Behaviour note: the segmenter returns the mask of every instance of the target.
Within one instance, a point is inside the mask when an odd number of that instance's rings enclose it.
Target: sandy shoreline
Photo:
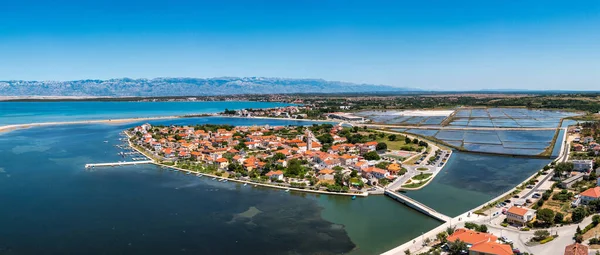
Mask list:
[[[0,126],[0,132],[7,132],[18,129],[22,129],[26,128],[46,126],[61,125],[88,124],[118,124],[123,123],[140,121],[147,120],[155,120],[170,119],[183,118],[183,116],[163,116],[159,117],[146,117],[132,118],[114,119],[92,120],[73,121],[61,122],[44,122],[38,123],[16,124],[10,125]]]
[[[254,119],[266,119],[279,120],[298,121],[321,122],[340,122],[336,120],[322,120],[300,119],[285,118],[267,117],[247,117],[227,116],[217,115],[213,113],[204,113],[205,116],[185,115],[164,116],[150,117],[125,118],[119,119],[86,120],[78,121],[54,122],[29,123],[25,124],[16,124],[10,125],[0,126],[0,133],[12,131],[18,129],[23,129],[27,128],[44,126],[61,125],[86,124],[116,124],[148,120],[161,120],[183,118],[206,117],[212,116],[214,117],[231,118]]]

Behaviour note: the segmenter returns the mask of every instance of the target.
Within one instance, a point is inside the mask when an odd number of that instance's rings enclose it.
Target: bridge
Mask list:
[[[447,222],[451,220],[451,217],[450,217],[438,212],[431,208],[413,199],[399,193],[387,190],[383,193],[397,201],[406,205],[435,219],[443,222]]]
[[[124,166],[129,165],[149,164],[154,162],[151,160],[148,160],[144,161],[136,161],[122,162],[102,163],[95,163],[87,164],[86,163],[85,168],[104,167]]]

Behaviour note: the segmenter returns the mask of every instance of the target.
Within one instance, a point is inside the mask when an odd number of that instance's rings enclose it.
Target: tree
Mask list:
[[[545,165],[543,169],[545,171],[549,170],[550,168],[550,166],[546,165]]]
[[[484,224],[479,225],[476,229],[478,231],[484,233],[486,233],[488,230],[487,226]]]
[[[380,158],[376,151],[371,151],[366,153],[362,156],[367,160],[379,160]]]
[[[457,240],[457,241],[450,243],[449,244],[449,254],[454,255],[459,255],[464,254],[465,251],[468,251],[468,248],[466,243],[460,240]]]
[[[557,163],[555,167],[555,174],[556,176],[560,176],[564,173],[566,172],[570,172],[573,170],[574,166],[572,162],[559,162],[561,163]]]
[[[419,142],[420,141],[416,138],[415,137],[412,141],[413,144],[418,144]]]
[[[405,137],[405,142],[406,144],[410,144],[411,143],[411,139],[407,137]]]
[[[297,159],[293,159],[289,161],[288,166],[286,172],[287,175],[292,176],[296,176],[300,175],[302,169],[301,164],[301,162]]]
[[[600,222],[600,215],[595,215],[592,217],[592,221],[594,225],[598,225]]]
[[[273,156],[273,160],[276,160],[274,161],[279,160],[286,159],[286,156],[282,153],[279,152],[277,153]]]
[[[350,177],[353,178],[357,177],[358,175],[356,170],[352,170],[350,174]]]
[[[436,240],[440,242],[441,243],[445,243],[447,240],[447,236],[449,235],[445,232],[441,232],[436,235]]]
[[[456,226],[450,226],[446,228],[446,232],[448,235],[452,235],[456,229]]]
[[[376,146],[376,150],[387,150],[387,144],[383,142],[379,142]]]
[[[542,208],[544,209],[540,209],[536,212],[536,216],[539,221],[542,221],[546,223],[552,224],[554,221],[554,211],[550,209],[546,208]]]
[[[556,223],[562,223],[564,219],[564,215],[562,213],[558,212],[555,214],[554,221]]]
[[[586,212],[585,208],[584,208],[580,206],[580,207],[575,208],[572,213],[572,217],[571,217],[573,222],[579,222],[584,219],[587,213]]]
[[[326,133],[318,137],[317,138],[321,144],[329,144],[333,143],[334,140],[330,133]]]
[[[395,141],[397,138],[398,137],[394,134],[390,135],[388,137],[389,142],[390,141]]]
[[[549,231],[545,230],[538,230],[534,232],[534,240],[539,241],[543,240],[549,237],[550,235]]]

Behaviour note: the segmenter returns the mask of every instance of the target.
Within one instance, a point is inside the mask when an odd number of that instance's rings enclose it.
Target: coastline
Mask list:
[[[171,166],[163,164],[156,162],[153,158],[148,156],[144,151],[140,150],[134,146],[129,139],[130,135],[126,132],[123,132],[127,135],[129,147],[144,155],[148,159],[153,161],[152,165],[153,164],[160,167],[165,167],[192,174],[200,174],[203,176],[211,177],[235,182],[258,186],[278,189],[311,193],[320,194],[330,195],[353,196],[367,197],[369,194],[368,192],[356,193],[343,193],[324,191],[318,190],[304,189],[291,187],[287,187],[269,184],[237,179],[219,176],[205,173],[201,173],[181,168],[175,166]]]
[[[428,238],[432,240],[435,240],[437,233],[441,232],[446,230],[446,228],[452,226],[453,219],[457,223],[462,222],[458,219],[467,219],[469,213],[477,211],[498,200],[501,199],[515,191],[518,187],[526,183],[537,175],[539,171],[544,169],[540,169],[525,179],[520,183],[511,189],[470,210],[465,211],[465,212],[454,217],[448,222],[446,222],[437,227],[430,230],[392,249],[381,254],[386,255],[396,255],[405,254],[405,250],[409,250],[412,252],[416,251],[418,252],[422,249],[427,247],[419,246],[419,245],[424,239]],[[565,150],[564,143],[563,139],[563,146],[561,146],[561,152],[553,161],[568,159],[568,150]],[[562,138],[566,140],[566,131]],[[552,175],[552,172],[549,172],[548,175]],[[415,247],[415,246],[419,249],[411,249]]]
[[[132,122],[148,120],[163,120],[183,118],[206,117],[236,118],[245,119],[256,119],[279,120],[296,121],[319,122],[328,122],[341,123],[337,120],[324,120],[302,119],[285,118],[267,117],[242,117],[221,115],[217,113],[204,113],[200,114],[176,115],[166,116],[144,117],[131,118],[111,119],[90,120],[55,122],[41,122],[37,123],[15,124],[0,126],[0,133],[14,131],[12,130],[43,126],[64,125],[87,124],[109,124],[114,123],[116,124]]]

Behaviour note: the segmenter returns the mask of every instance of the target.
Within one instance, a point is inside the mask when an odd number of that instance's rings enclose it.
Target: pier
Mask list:
[[[413,199],[399,193],[387,190],[383,193],[397,201],[406,205],[411,208],[416,210],[435,219],[443,222],[447,222],[451,220],[451,217],[450,217],[438,212],[431,208]]]
[[[149,164],[153,163],[153,161],[151,160],[147,160],[145,161],[138,161],[122,162],[102,163],[95,163],[87,164],[86,163],[85,168],[104,167],[124,166],[129,165]]]

